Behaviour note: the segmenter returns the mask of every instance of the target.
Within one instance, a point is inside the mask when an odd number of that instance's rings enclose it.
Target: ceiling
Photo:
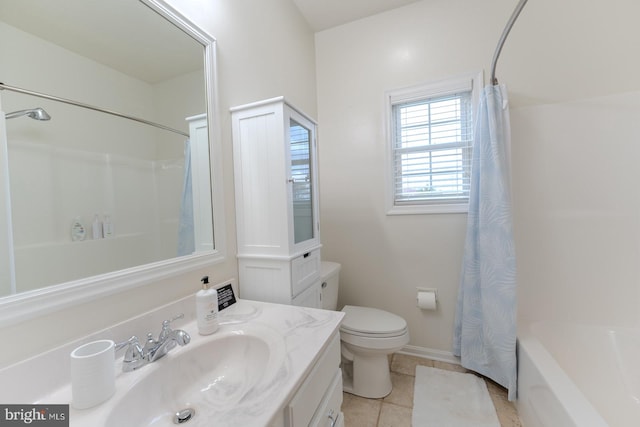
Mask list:
[[[420,0],[292,0],[315,32],[320,31],[383,12],[413,3]]]
[[[15,27],[144,81],[156,83],[184,73],[203,68],[203,55],[201,45],[138,2],[129,0],[90,1],[84,0],[45,1],[40,0],[0,0],[0,20]],[[320,31],[415,2],[420,0],[292,0],[314,31]]]

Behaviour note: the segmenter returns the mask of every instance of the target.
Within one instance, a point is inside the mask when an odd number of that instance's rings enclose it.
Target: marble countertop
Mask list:
[[[265,373],[262,384],[267,384],[258,397],[242,400],[229,407],[215,410],[216,425],[250,427],[269,426],[276,420],[311,370],[333,335],[337,333],[344,314],[339,312],[243,300],[219,313],[219,330],[210,336],[199,336],[191,307],[195,306],[193,298],[187,298],[160,310],[118,325],[4,369],[0,371],[0,384],[17,384],[16,388],[0,387],[0,402],[4,404],[48,404],[71,403],[70,369],[69,354],[75,347],[97,339],[111,339],[121,341],[134,334],[142,339],[146,334],[145,327],[151,323],[156,336],[160,318],[170,318],[177,312],[185,312],[185,321],[171,325],[175,329],[183,329],[191,335],[192,339],[188,346],[175,348],[165,357],[136,371],[126,373],[122,372],[122,354],[113,362],[116,373],[116,392],[109,400],[93,408],[78,410],[71,407],[69,416],[70,426],[105,426],[110,412],[126,395],[127,391],[142,379],[158,370],[192,346],[196,347],[208,340],[244,331],[276,337],[278,349],[283,352],[277,366]],[[210,420],[195,417],[188,424],[193,427],[200,425],[210,425]]]

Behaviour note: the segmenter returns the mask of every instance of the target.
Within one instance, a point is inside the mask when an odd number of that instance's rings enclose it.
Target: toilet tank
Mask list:
[[[321,261],[321,274],[322,286],[321,290],[322,308],[333,311],[337,310],[338,291],[339,283],[339,273],[341,266],[339,263],[325,261]]]

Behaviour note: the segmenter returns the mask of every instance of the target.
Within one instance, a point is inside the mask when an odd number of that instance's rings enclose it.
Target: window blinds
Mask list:
[[[393,131],[392,149],[394,174],[394,201],[395,205],[423,203],[464,203],[468,202],[473,130],[471,89],[443,95],[392,103]]]

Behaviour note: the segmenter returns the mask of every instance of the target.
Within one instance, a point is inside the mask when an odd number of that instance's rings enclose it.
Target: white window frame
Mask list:
[[[483,75],[481,71],[477,73],[470,73],[443,80],[415,86],[385,92],[386,128],[386,169],[387,173],[386,186],[386,207],[387,215],[419,214],[456,213],[468,213],[468,200],[459,202],[453,202],[449,200],[418,201],[410,203],[395,204],[395,185],[394,132],[394,119],[393,106],[429,98],[442,97],[456,93],[467,91],[471,91],[473,127],[475,126],[478,104],[483,82]]]

